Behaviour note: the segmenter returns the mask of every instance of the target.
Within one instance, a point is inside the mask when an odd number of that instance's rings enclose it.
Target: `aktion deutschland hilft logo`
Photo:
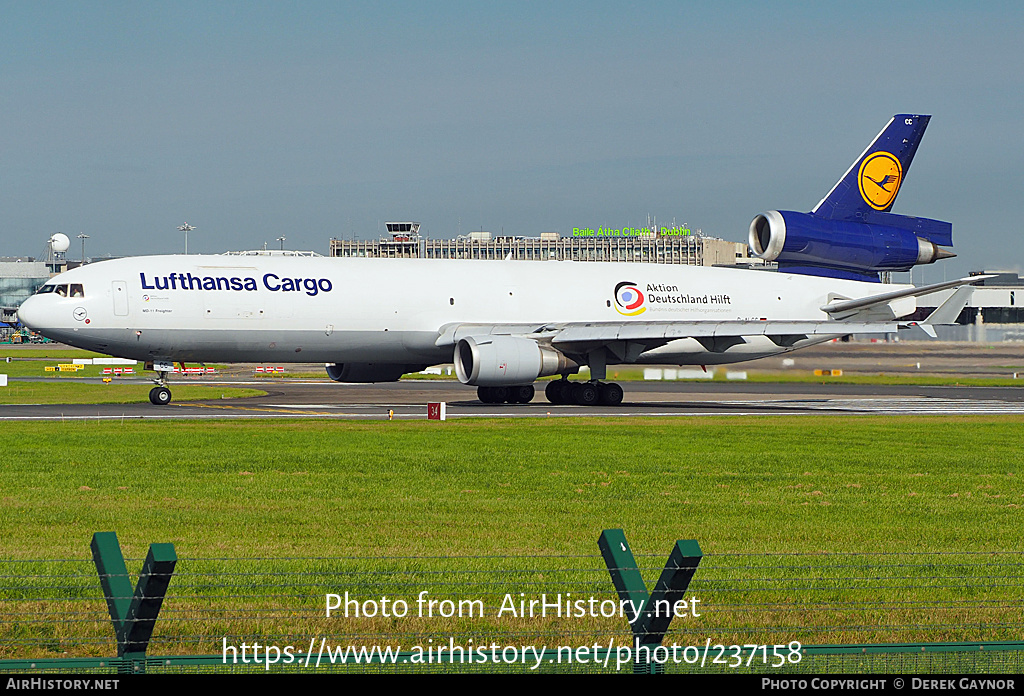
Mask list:
[[[888,208],[895,198],[902,182],[902,168],[898,159],[893,155],[884,151],[877,151],[865,157],[858,174],[858,183],[860,192],[863,199],[868,205],[877,210],[882,211]]]
[[[645,297],[642,291],[632,281],[625,281],[617,284],[615,288],[615,308],[621,315],[628,316],[636,316],[646,312],[646,307],[644,307]]]

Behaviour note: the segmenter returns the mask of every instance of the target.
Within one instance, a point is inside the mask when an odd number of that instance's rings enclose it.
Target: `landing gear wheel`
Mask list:
[[[562,379],[550,381],[545,388],[545,396],[550,403],[558,405],[568,403],[570,400],[568,392],[572,385],[568,380]]]
[[[483,403],[492,404],[498,404],[503,403],[509,399],[510,391],[509,387],[499,386],[480,386],[478,389],[478,397]]]
[[[510,395],[508,399],[509,403],[529,403],[535,397],[535,388],[531,385],[526,385],[522,386],[517,386],[509,388]]]
[[[622,389],[617,383],[602,383],[599,388],[599,400],[601,405],[608,406],[616,406],[622,403],[624,394]]]
[[[571,393],[573,402],[578,405],[585,406],[591,406],[597,404],[599,396],[598,391],[594,384],[583,382],[577,382],[573,384]]]
[[[152,404],[160,406],[166,405],[170,403],[172,397],[171,392],[167,387],[161,386],[157,386],[152,388],[149,394],[149,398]]]

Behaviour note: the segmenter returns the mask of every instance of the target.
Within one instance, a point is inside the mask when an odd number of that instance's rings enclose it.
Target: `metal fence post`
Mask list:
[[[677,541],[653,592],[649,595],[622,529],[603,530],[598,542],[599,547],[619,596],[629,614],[628,618],[634,639],[634,673],[664,673],[664,664],[649,659],[655,648],[661,645],[673,617],[676,603],[681,601],[703,556],[697,540],[681,540]]]
[[[136,586],[133,592],[121,550],[115,532],[94,533],[91,548],[117,639],[118,657],[123,659],[119,672],[144,672],[146,651],[177,560],[173,543],[151,544]]]

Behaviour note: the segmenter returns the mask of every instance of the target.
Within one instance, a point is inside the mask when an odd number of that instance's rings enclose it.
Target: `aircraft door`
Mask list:
[[[128,300],[127,285],[125,281],[112,281],[113,310],[115,316],[128,316]]]

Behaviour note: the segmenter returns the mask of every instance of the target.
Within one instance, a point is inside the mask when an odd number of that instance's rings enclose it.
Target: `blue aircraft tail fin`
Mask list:
[[[755,255],[767,261],[778,262],[778,271],[877,282],[881,272],[904,272],[916,265],[932,263],[955,255],[941,247],[952,246],[952,226],[949,222],[895,214],[890,212],[931,117],[924,115],[899,114],[893,117],[825,197],[810,213],[773,210],[755,217],[750,226],[749,245]]]
[[[928,115],[899,114],[895,115],[826,196],[811,210],[812,214],[826,219],[868,222],[878,213],[887,213],[891,208],[903,183],[930,119]]]

